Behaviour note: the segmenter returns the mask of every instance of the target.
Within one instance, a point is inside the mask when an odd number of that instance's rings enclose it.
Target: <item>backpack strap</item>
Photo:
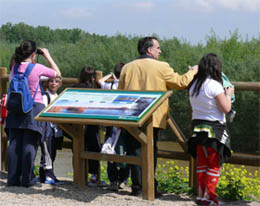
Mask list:
[[[43,94],[44,96],[46,92],[44,90],[42,86],[41,81],[39,81],[39,84],[42,96]]]
[[[28,64],[30,65],[28,65],[24,74],[27,78],[28,78],[28,77],[35,65],[36,64],[30,63]],[[39,81],[39,85],[37,86],[35,94],[36,94],[37,90],[38,92],[38,87],[40,86],[42,96],[43,94],[44,96],[45,92],[41,84],[41,81]]]
[[[29,65],[28,65],[24,74],[24,77],[25,75],[28,79],[28,77],[35,65],[36,64],[29,63]]]
[[[28,77],[30,74],[35,65],[36,64],[30,63],[29,63],[25,71],[24,76],[28,78]],[[33,97],[33,101],[34,101],[39,87],[40,83],[40,81],[37,87]]]
[[[26,75],[27,79],[32,70],[35,65],[36,64],[29,63],[29,65],[28,65],[24,74],[25,77]],[[14,69],[13,73],[14,75],[20,73],[22,73],[18,71],[18,69],[20,65],[19,64],[15,64],[14,68],[12,69]]]
[[[51,101],[50,97],[50,94],[47,92],[45,92],[45,94],[47,97],[47,103],[50,104],[50,99]]]
[[[13,69],[13,75],[17,74],[18,72],[19,64],[15,64],[14,68]]]
[[[111,83],[111,89],[110,87],[111,91],[113,89],[114,81]]]

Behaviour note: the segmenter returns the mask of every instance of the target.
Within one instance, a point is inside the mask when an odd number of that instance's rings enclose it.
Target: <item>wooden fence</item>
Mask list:
[[[195,161],[187,152],[187,148],[186,143],[187,139],[172,117],[169,115],[168,121],[167,121],[173,133],[176,135],[178,142],[181,146],[183,151],[179,152],[179,151],[158,151],[158,157],[172,159],[181,160],[185,160],[190,162],[190,186],[195,187]],[[238,154],[234,153],[228,163],[255,166],[259,166],[260,162],[260,157],[251,157],[241,156]],[[6,161],[7,157],[7,138],[5,132],[4,134],[3,125],[1,125],[1,142],[0,140],[1,146],[1,165],[0,171],[7,171]],[[260,91],[260,82],[233,82],[236,91]],[[8,83],[8,79],[7,68],[3,67],[0,67],[0,98],[3,94],[7,93]],[[73,85],[78,82],[78,78],[63,78],[62,83],[64,87],[68,87]],[[102,72],[98,71],[97,74],[97,79],[102,78]]]

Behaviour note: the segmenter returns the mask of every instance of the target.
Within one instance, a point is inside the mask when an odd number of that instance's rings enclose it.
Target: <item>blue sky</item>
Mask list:
[[[21,22],[34,26],[47,26],[52,29],[61,28],[79,28],[92,34],[93,33],[112,36],[118,33],[126,35],[135,35],[142,36],[156,34],[161,38],[170,38],[175,37],[184,40],[193,44],[204,43],[206,37],[213,30],[218,37],[222,39],[229,38],[231,33],[237,30],[243,39],[255,37],[259,37],[260,33],[260,0],[0,0],[0,25],[10,22],[14,24]]]

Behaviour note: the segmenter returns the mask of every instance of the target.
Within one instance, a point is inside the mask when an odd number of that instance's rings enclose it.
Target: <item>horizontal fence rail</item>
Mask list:
[[[237,91],[260,91],[260,82],[232,82],[232,83]],[[65,77],[63,78],[62,79],[62,85],[65,86],[71,86],[79,82],[79,79],[77,78],[73,78]],[[1,75],[0,80],[2,82],[6,82],[7,84],[9,76],[6,74],[2,76]],[[0,93],[1,95],[3,91],[0,91]],[[0,69],[2,68],[4,67],[0,67]]]
[[[236,87],[234,88],[238,91],[260,91],[260,82],[232,82],[232,84]],[[63,86],[71,86],[75,84],[76,82],[77,84],[79,80],[76,78],[63,78],[62,81]]]

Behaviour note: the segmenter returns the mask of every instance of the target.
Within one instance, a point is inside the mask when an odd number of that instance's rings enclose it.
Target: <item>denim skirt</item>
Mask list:
[[[9,129],[28,129],[36,132],[40,134],[42,139],[45,135],[46,129],[46,122],[38,121],[34,120],[34,119],[45,107],[45,105],[41,103],[35,102],[34,103],[33,107],[31,111],[25,114],[20,115],[15,113],[9,112],[8,113],[6,120],[5,130],[8,132]]]

